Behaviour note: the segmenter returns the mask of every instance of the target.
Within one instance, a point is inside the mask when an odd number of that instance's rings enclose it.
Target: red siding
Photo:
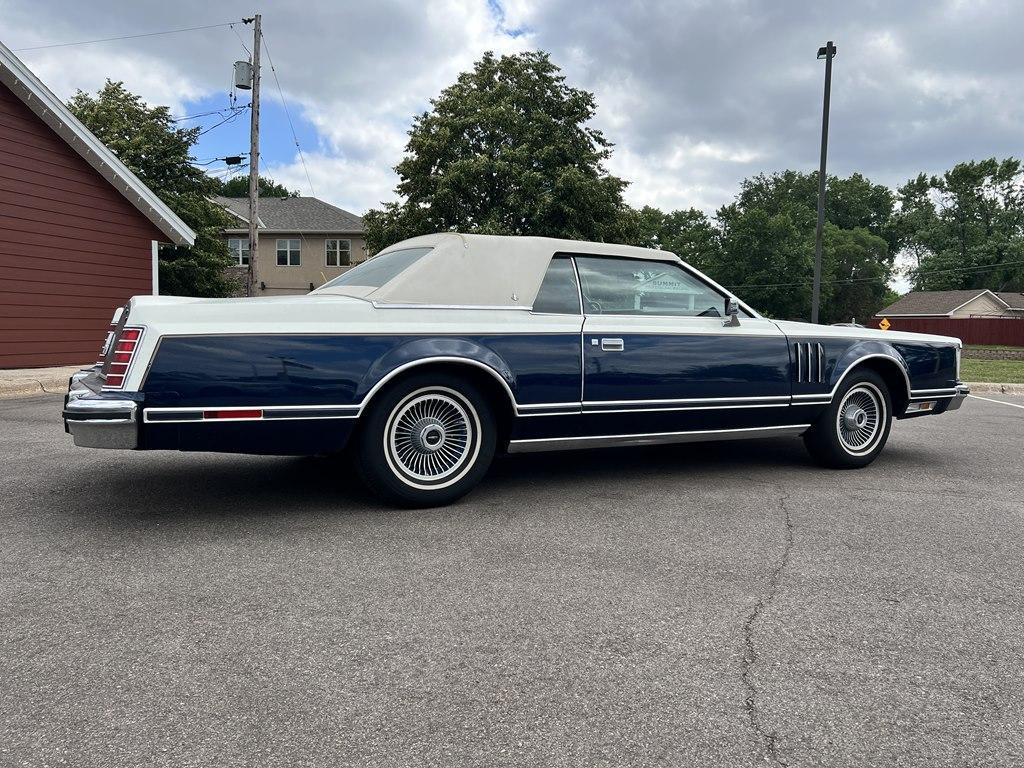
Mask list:
[[[1024,318],[911,318],[889,317],[890,329],[959,337],[965,344],[1000,345],[1024,347]],[[875,323],[879,322],[881,318],[876,316]]]
[[[114,310],[134,295],[152,293],[151,241],[167,238],[107,181],[31,111],[7,87],[0,82],[0,368],[85,364],[94,362]]]

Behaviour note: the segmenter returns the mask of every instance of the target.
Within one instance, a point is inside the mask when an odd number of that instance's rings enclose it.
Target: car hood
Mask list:
[[[923,342],[962,345],[961,340],[955,337],[892,330],[884,331],[880,329],[822,325],[802,322],[786,321],[773,321],[787,336],[829,338],[827,337],[895,342]]]

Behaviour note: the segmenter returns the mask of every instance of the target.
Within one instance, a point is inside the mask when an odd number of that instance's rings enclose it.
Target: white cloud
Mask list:
[[[820,125],[822,63],[813,58],[816,48],[832,37],[839,47],[834,80],[829,166],[834,173],[858,172],[894,186],[920,171],[939,172],[964,159],[1017,153],[1024,124],[1024,104],[1016,95],[1024,70],[1024,60],[1014,56],[1024,8],[1011,0],[937,3],[927,0],[885,4],[831,0],[811,4],[759,3],[750,0],[628,3],[604,0],[585,5],[573,0],[380,0],[370,3],[304,2],[266,4],[264,26],[269,48],[292,108],[315,126],[317,139],[304,147],[317,194],[358,213],[389,199],[411,119],[487,49],[502,53],[537,48],[549,51],[572,85],[594,91],[599,105],[595,123],[616,146],[608,169],[632,182],[626,194],[631,203],[712,210],[729,201],[746,175],[786,168],[815,169]],[[226,92],[231,62],[243,52],[234,31],[215,29],[24,53],[24,59],[61,96],[98,88],[106,78],[119,79],[150,102],[169,104],[175,112],[194,99]],[[251,14],[251,0],[162,4],[98,0],[74,4],[58,0],[5,0],[3,41],[13,47],[123,35],[224,21]],[[264,167],[295,188],[308,188],[296,157],[264,157]],[[277,98],[269,71],[265,95]],[[247,39],[251,28],[238,26],[238,33]]]

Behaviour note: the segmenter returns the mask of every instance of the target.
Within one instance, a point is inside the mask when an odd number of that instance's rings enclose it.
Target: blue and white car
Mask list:
[[[959,408],[968,391],[959,379],[960,341],[954,338],[769,320],[670,252],[599,243],[444,233],[400,242],[307,295],[256,299],[133,298],[118,316],[101,365],[74,375],[63,416],[76,445],[87,447],[289,455],[334,454],[349,448],[365,481],[391,503],[432,506],[452,502],[481,481],[496,453],[801,435],[813,457],[826,466],[852,469],[870,464],[887,441],[892,420],[940,413]]]

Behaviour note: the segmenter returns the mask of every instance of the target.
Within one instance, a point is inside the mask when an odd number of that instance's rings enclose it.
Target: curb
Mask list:
[[[10,382],[0,382],[0,398],[12,398],[46,394],[63,394],[68,391],[67,380],[60,381],[53,379],[43,379],[41,380]]]
[[[1002,383],[974,382],[964,382],[970,389],[972,393],[978,393],[1018,395],[1024,395],[1024,384]]]
[[[68,390],[68,380],[72,373],[80,370],[83,366],[73,366],[65,368],[47,368],[35,370],[0,371],[0,399],[34,396],[48,394],[65,394]]]

